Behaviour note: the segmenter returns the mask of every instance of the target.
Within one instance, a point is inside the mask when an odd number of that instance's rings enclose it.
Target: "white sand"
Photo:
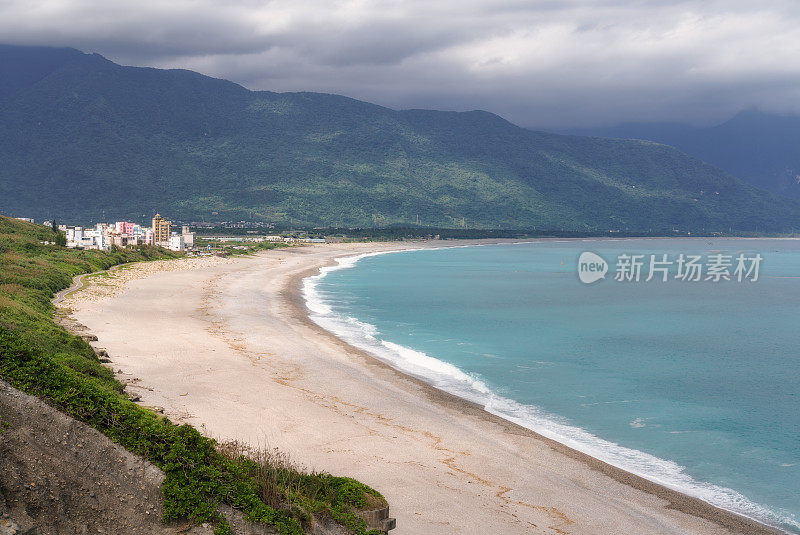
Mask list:
[[[398,525],[393,534],[508,534],[527,533],[640,534],[733,533],[731,529],[681,510],[736,521],[691,499],[683,500],[656,486],[648,492],[627,485],[625,472],[592,468],[593,463],[543,439],[399,374],[329,335],[305,319],[297,304],[298,275],[331,262],[331,258],[399,245],[349,244],[284,249],[242,259],[203,259],[141,264],[86,281],[101,284],[75,293],[63,304],[74,309],[74,317],[100,338],[96,345],[106,348],[121,379],[135,379],[129,388],[140,395],[144,405],[162,407],[172,420],[189,422],[219,440],[239,439],[256,445],[277,447],[307,467],[356,478],[378,489],[388,500]]]

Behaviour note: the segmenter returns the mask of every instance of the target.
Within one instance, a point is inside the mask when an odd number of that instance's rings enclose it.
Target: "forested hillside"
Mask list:
[[[573,230],[744,230],[777,231],[800,227],[800,202],[775,196],[743,183],[720,170],[665,145],[648,142],[557,135],[525,130],[487,112],[400,111],[329,94],[253,92],[233,83],[187,71],[124,67],[100,57],[69,49],[2,46],[0,56],[0,212],[10,215],[77,221],[128,218],[146,220],[156,211],[187,220],[249,219],[308,226],[379,226],[416,224],[445,227],[566,229]]]

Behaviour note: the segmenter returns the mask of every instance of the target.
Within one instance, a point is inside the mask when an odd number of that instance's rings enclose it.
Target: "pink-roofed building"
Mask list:
[[[116,228],[118,233],[122,234],[126,234],[133,235],[136,227],[139,225],[129,222],[125,222],[119,221],[121,222],[116,222]]]

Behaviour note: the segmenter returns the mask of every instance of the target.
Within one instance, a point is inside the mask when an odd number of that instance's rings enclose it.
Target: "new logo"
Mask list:
[[[581,282],[586,284],[590,284],[604,278],[608,270],[608,264],[603,258],[596,254],[591,252],[583,252],[580,256],[578,262],[578,275]]]

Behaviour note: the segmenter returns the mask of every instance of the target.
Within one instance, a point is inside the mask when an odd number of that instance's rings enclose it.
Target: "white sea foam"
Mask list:
[[[359,260],[367,257],[404,251],[383,251],[338,258],[336,265],[321,268],[319,274],[304,279],[302,291],[312,320],[335,335],[403,372],[423,380],[442,390],[480,405],[487,411],[595,458],[661,485],[700,499],[718,507],[779,527],[784,526],[800,531],[800,521],[790,512],[772,510],[751,501],[735,490],[696,480],[687,474],[684,467],[676,463],[605,440],[571,424],[562,417],[550,414],[535,406],[523,404],[496,394],[477,377],[468,374],[451,364],[410,348],[379,338],[379,331],[375,326],[335,312],[329,301],[317,288],[319,281],[332,271],[354,267]]]

